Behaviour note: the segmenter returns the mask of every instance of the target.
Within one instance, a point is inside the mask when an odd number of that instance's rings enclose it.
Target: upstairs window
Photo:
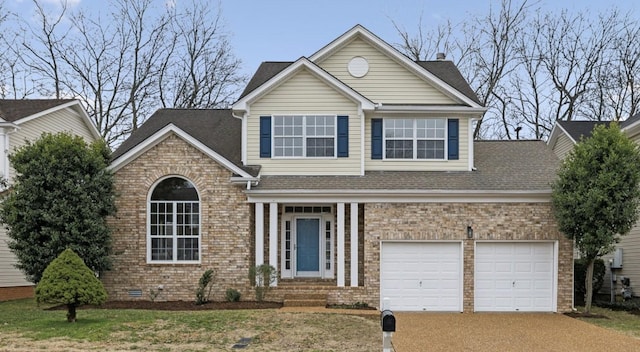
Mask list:
[[[273,157],[332,157],[336,156],[336,115],[294,115],[292,116],[273,116]]]
[[[200,222],[199,197],[194,185],[188,180],[177,177],[170,177],[160,182],[152,191],[149,207],[149,221],[148,254],[149,262],[199,262],[200,242]]]
[[[445,160],[445,144],[447,135],[446,131],[447,119],[384,119],[384,131],[385,159],[428,159]]]

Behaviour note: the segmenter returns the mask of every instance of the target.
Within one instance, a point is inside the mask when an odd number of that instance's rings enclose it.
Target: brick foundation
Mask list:
[[[0,301],[17,300],[15,299],[34,298],[34,292],[35,286],[18,286],[16,287],[0,287]]]

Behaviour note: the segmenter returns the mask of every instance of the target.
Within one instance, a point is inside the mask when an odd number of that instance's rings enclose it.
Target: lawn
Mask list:
[[[97,309],[79,310],[77,323],[67,323],[64,310],[46,310],[37,306],[32,299],[0,303],[0,345],[3,351],[28,351],[35,350],[60,351],[116,350],[127,351],[232,351],[232,346],[244,338],[250,338],[250,351],[369,351],[381,349],[381,336],[378,315],[364,316],[336,314],[282,312],[276,309],[250,310],[166,311],[140,310]]]
[[[607,316],[605,318],[579,318],[580,320],[609,329],[614,330],[633,337],[640,339],[640,315],[636,315],[630,314],[624,311],[615,311],[608,309],[593,306],[591,310],[591,314]]]

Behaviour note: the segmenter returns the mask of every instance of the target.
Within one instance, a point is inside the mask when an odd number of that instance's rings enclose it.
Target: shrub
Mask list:
[[[66,249],[55,259],[47,266],[43,273],[42,278],[35,290],[36,299],[38,303],[43,302],[49,303],[66,304],[68,309],[67,318],[68,322],[76,322],[76,308],[84,304],[100,304],[105,302],[107,298],[107,294],[102,284],[96,277],[93,271],[86,266],[81,258],[74,252],[70,249]]]
[[[226,300],[230,302],[237,302],[239,301],[241,297],[241,293],[237,290],[232,288],[230,288],[226,290]]]
[[[250,281],[255,285],[255,290],[256,300],[259,302],[263,301],[266,295],[272,286],[270,286],[277,278],[277,270],[272,266],[267,264],[264,264],[251,268],[249,274]]]
[[[198,288],[196,291],[196,304],[201,305],[209,302],[209,298],[212,287],[213,280],[214,276],[214,271],[211,269],[207,269],[200,278],[198,284]]]
[[[583,303],[586,293],[585,282],[587,266],[587,261],[583,258],[574,260],[574,293],[577,303]],[[601,288],[603,286],[606,267],[602,259],[596,259],[594,263],[593,282],[593,294],[595,295]]]

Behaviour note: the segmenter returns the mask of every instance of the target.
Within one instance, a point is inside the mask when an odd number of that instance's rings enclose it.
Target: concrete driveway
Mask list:
[[[542,314],[516,313],[478,313],[472,314],[450,313],[410,313],[396,312],[396,331],[393,335],[392,341],[396,352],[453,351],[560,351],[564,352],[577,351],[640,351],[640,340],[559,314],[546,313]]]

